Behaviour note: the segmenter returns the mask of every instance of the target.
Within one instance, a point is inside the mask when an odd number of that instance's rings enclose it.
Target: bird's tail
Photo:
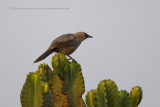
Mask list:
[[[44,59],[52,53],[55,51],[53,50],[49,50],[49,49],[45,52],[33,62],[36,63]]]

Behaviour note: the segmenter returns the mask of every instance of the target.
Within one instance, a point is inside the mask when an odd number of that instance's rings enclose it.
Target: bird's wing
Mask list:
[[[56,49],[61,48],[72,46],[78,45],[77,44],[77,37],[75,35],[71,34],[67,34],[63,35],[59,37],[53,41],[50,47],[51,49],[58,48]]]

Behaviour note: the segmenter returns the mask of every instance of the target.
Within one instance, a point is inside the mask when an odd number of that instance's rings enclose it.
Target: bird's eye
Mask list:
[[[82,38],[84,38],[84,35],[79,36]]]
[[[88,34],[85,34],[86,39],[88,36]]]

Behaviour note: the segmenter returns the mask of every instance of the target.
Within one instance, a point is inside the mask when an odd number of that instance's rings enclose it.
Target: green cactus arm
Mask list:
[[[53,73],[50,67],[46,64],[40,64],[37,71],[38,73],[39,71],[41,79],[42,83],[41,81],[41,86],[43,97],[44,102],[43,103],[43,107],[49,107],[53,106],[52,101],[52,96],[50,91],[50,87],[48,86],[50,86],[50,82],[53,75]]]
[[[68,95],[67,96],[67,100],[69,105],[69,107],[76,107],[74,106],[78,107],[80,105],[77,105],[82,98],[82,94],[83,94],[85,90],[84,85],[84,80],[81,72],[81,68],[79,64],[75,62],[71,62],[68,66],[65,77],[63,86],[63,90],[64,94]]]
[[[48,82],[43,82],[42,81],[41,86],[43,97],[44,102],[43,103],[43,107],[49,107],[53,106],[52,99],[52,95],[49,88],[50,88]]]
[[[136,86],[132,88],[130,93],[131,101],[131,107],[138,107],[138,106],[141,101],[142,97],[142,91],[141,87],[137,86]]]
[[[64,54],[57,53],[59,54],[55,54],[52,59],[52,66],[56,73],[59,74],[61,79],[63,80],[64,78],[67,67],[67,66],[69,63],[69,62]]]
[[[43,106],[44,107],[53,107],[52,95],[50,91],[48,91],[48,92],[43,94],[44,101]]]
[[[87,107],[97,107],[96,98],[95,97],[97,96],[95,96],[97,92],[97,90],[92,90],[88,92],[86,96],[86,101]]]
[[[60,96],[63,92],[62,87],[63,89],[63,82],[58,75],[59,74],[57,74],[53,76],[52,81],[52,85],[51,83],[52,87],[51,89],[53,93],[56,93],[54,94]]]
[[[119,103],[120,101],[119,97],[118,88],[114,82],[115,81],[109,80],[104,80],[100,82],[98,86],[97,91],[96,97],[97,105],[99,107],[120,107]]]
[[[119,92],[120,102],[120,107],[130,107],[130,96],[128,92],[124,90],[122,90]]]
[[[105,81],[106,80],[102,81],[98,84],[96,97],[97,105],[99,107],[108,107],[107,103],[107,101],[108,103],[107,98],[106,94],[107,95],[105,88]]]
[[[86,107],[86,105],[83,99],[81,97],[79,101],[76,105],[76,107]]]
[[[110,80],[106,80],[105,86],[106,88],[107,98],[107,102],[109,107],[120,107],[119,104],[120,101],[119,96],[118,88],[114,81]]]
[[[67,96],[63,94],[63,82],[60,78],[58,74],[55,74],[52,79],[51,84],[51,91],[53,100],[53,104],[54,106],[52,107],[63,107],[64,105],[64,107],[68,106],[67,97]]]
[[[29,75],[27,77],[24,85],[21,92],[21,96],[20,100],[21,98],[21,103],[22,107],[42,107],[43,99],[42,91],[41,88],[41,84],[40,75],[37,71],[36,73],[29,73]]]
[[[50,67],[46,64],[40,64],[38,68],[38,71],[36,72],[39,72],[41,77],[41,80],[44,82],[49,82],[51,80],[53,73]]]

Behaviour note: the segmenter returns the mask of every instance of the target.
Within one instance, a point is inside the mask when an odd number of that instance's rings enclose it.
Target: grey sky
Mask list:
[[[26,78],[26,76],[29,72],[36,71],[39,64],[34,64],[33,61],[47,49],[54,38],[62,34],[69,33],[74,33],[80,31],[86,32],[94,37],[93,39],[88,39],[81,44],[81,45],[71,56],[77,60],[81,65],[84,78],[86,91],[83,97],[84,98],[87,91],[97,88],[99,82],[104,79],[111,79],[116,82],[119,90],[123,89],[130,91],[133,86],[138,85],[142,87],[144,96],[139,107],[156,107],[160,105],[160,92],[159,94],[160,87],[159,83],[160,79],[160,1],[158,0],[91,0],[77,0],[79,1],[71,0],[0,0],[0,11],[1,15],[0,20],[0,30],[1,28],[0,37],[0,61],[1,69],[0,76],[1,85],[0,87],[1,103],[0,105],[4,107],[20,107],[20,102],[19,98],[21,90]],[[53,54],[39,63],[46,63],[50,65]]]

